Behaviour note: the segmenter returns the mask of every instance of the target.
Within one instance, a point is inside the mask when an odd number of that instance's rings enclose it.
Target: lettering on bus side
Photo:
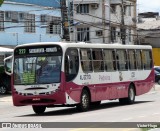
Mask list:
[[[131,72],[131,77],[134,78],[135,76],[135,72]]]
[[[99,80],[102,81],[107,81],[111,80],[111,77],[110,76],[100,75],[99,76]]]
[[[80,75],[80,80],[90,80],[91,79],[91,75],[89,74],[83,74],[85,75]]]

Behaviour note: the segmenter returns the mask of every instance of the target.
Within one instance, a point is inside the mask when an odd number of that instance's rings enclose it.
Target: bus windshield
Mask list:
[[[27,57],[15,58],[14,63],[14,84],[16,85],[25,84],[23,85],[30,84],[45,84],[56,83],[60,82],[61,63],[62,56],[45,56],[41,57],[39,56],[35,57],[36,56],[32,57]]]

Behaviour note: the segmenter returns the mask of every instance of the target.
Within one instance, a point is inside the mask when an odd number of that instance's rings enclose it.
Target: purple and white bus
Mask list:
[[[11,72],[12,82],[12,88],[13,104],[16,106],[32,105],[34,112],[38,114],[45,111],[46,107],[67,106],[76,106],[79,110],[83,111],[87,111],[91,105],[99,105],[102,100],[108,100],[119,99],[119,102],[123,104],[132,104],[135,100],[135,96],[141,95],[148,92],[153,87],[154,83],[154,74],[152,56],[152,46],[132,45],[110,44],[98,44],[76,43],[54,42],[44,42],[42,43],[34,43],[19,45],[14,49],[13,60]]]

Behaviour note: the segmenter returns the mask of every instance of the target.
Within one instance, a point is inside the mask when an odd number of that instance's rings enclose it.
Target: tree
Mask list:
[[[3,4],[4,0],[0,0],[0,6]]]

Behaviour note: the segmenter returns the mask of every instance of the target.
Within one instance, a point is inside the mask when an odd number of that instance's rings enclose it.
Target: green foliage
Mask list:
[[[0,6],[3,4],[4,0],[0,0]]]

